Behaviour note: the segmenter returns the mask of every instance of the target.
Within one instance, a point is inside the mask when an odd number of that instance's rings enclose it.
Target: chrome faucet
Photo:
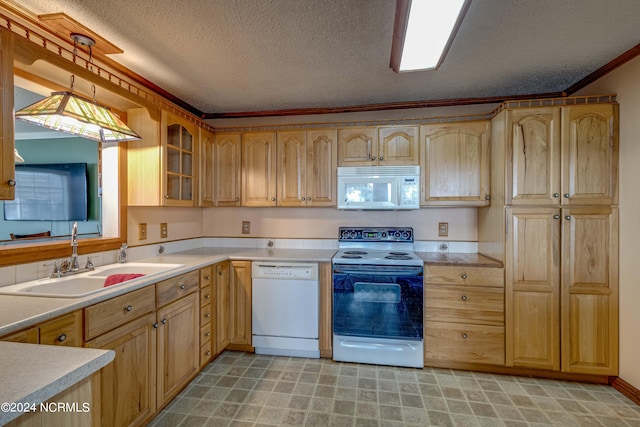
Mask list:
[[[77,246],[78,248],[77,235],[78,232],[77,227],[77,222],[74,222],[73,224],[71,236],[72,255],[71,256],[71,265],[69,271],[75,272],[80,269],[78,259]]]
[[[120,248],[119,253],[118,259],[119,263],[126,263],[127,261],[127,251],[128,245],[125,243],[123,243]]]

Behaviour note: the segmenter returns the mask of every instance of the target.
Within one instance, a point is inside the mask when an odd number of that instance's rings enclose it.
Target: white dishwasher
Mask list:
[[[319,346],[318,335],[319,319],[319,307],[318,268],[317,263],[259,262],[252,262],[252,344],[257,354],[281,355],[288,356],[319,358]]]

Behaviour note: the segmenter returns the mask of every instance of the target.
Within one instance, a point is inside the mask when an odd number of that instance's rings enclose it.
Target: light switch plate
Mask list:
[[[146,240],[147,238],[147,224],[145,223],[139,223],[138,226],[138,240]]]
[[[447,237],[448,235],[448,223],[444,222],[440,222],[438,225],[438,236],[443,237]]]
[[[168,236],[168,224],[166,223],[161,223],[160,226],[160,237],[163,238],[167,238]]]

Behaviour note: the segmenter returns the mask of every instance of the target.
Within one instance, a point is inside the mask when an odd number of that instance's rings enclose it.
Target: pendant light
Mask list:
[[[95,86],[92,84],[93,100],[86,99],[73,93],[74,87],[74,75],[70,79],[71,83],[69,91],[61,92],[53,92],[51,96],[26,107],[15,113],[16,118],[33,124],[102,142],[120,142],[141,139],[139,135],[121,121],[117,115],[112,112],[108,108],[97,103],[95,95]],[[89,61],[91,64],[91,47],[95,42],[91,38],[77,34],[71,34],[75,46],[74,56],[78,43],[89,47]]]

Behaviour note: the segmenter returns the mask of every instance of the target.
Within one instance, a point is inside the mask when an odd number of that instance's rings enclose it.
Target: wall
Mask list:
[[[200,237],[203,237],[202,224],[202,209],[192,208],[162,207],[128,207],[127,212],[127,242],[129,246],[133,246]],[[138,223],[147,223],[147,239],[142,241],[138,239]],[[160,223],[168,223],[168,234],[167,238],[160,238]]]
[[[640,390],[640,369],[638,365],[640,350],[640,311],[637,307],[640,303],[640,275],[638,275],[638,242],[640,242],[640,196],[637,186],[640,180],[640,123],[640,59],[639,57],[582,90],[580,94],[616,93],[620,108],[620,164],[619,173],[620,241],[619,245],[620,259],[619,267],[620,285],[620,377]]]

